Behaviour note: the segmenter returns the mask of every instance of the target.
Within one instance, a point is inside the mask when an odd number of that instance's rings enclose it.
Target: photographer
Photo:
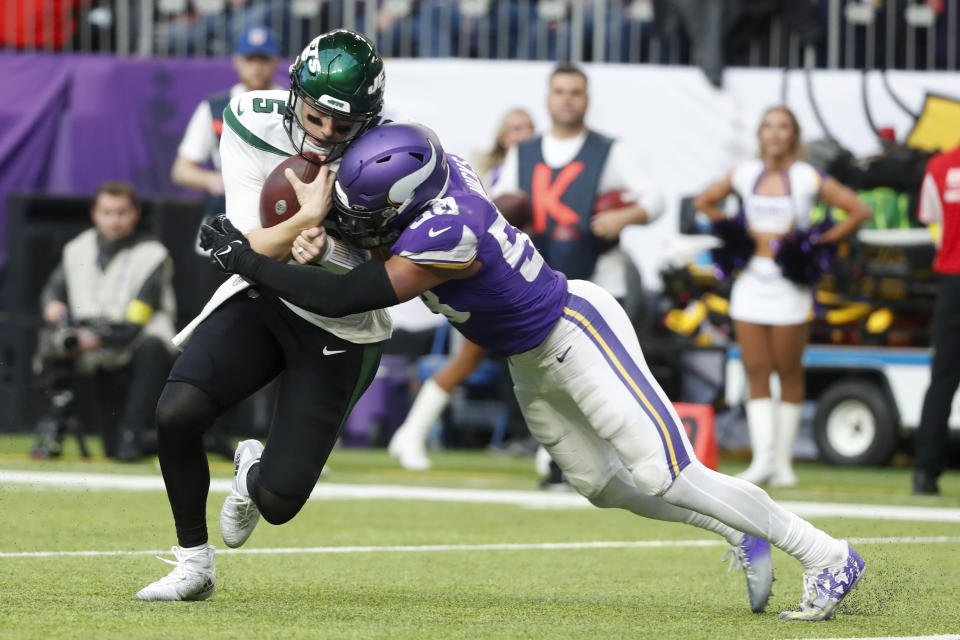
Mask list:
[[[61,262],[48,279],[41,296],[44,321],[48,328],[40,342],[42,369],[68,372],[66,384],[76,389],[90,387],[94,392],[86,395],[95,403],[106,456],[131,462],[141,458],[142,433],[153,426],[153,410],[172,360],[175,309],[171,259],[161,243],[136,228],[141,214],[133,187],[121,182],[106,182],[97,189],[91,215],[94,226],[64,245]]]

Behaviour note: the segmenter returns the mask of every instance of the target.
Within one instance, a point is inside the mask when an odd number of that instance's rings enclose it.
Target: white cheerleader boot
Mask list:
[[[774,448],[773,471],[770,481],[771,487],[791,487],[796,485],[798,481],[792,467],[792,458],[794,446],[802,413],[803,405],[799,403],[787,403],[781,401],[777,409],[777,418]]]
[[[754,484],[766,483],[774,473],[774,442],[776,427],[774,420],[774,404],[772,398],[760,398],[746,401],[746,412],[752,452],[752,460],[747,470],[736,476]]]
[[[430,469],[432,464],[427,456],[425,445],[430,428],[437,421],[450,400],[450,394],[438,385],[431,377],[422,386],[404,422],[394,434],[388,446],[388,453],[399,460],[402,467],[408,470],[420,471]]]

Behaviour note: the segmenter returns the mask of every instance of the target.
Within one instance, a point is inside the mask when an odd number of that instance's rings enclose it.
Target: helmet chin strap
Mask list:
[[[328,156],[334,146],[332,143],[330,146],[324,147],[320,146],[315,143],[314,139],[308,136],[301,126],[301,130],[303,134],[303,139],[301,145],[301,149],[305,151],[310,151],[319,155]]]
[[[289,125],[285,124],[288,134],[295,148],[297,148],[299,153],[307,152],[323,156],[328,159],[324,162],[329,162],[333,159],[329,158],[339,143],[330,143],[326,146],[319,145],[313,137],[306,130],[295,113],[285,113],[285,121],[289,116]],[[298,136],[300,140],[298,145],[294,140],[294,130]],[[294,101],[300,102],[300,97],[295,95]],[[298,106],[291,107],[295,110]]]

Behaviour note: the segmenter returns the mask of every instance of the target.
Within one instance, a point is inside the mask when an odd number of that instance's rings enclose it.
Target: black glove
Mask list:
[[[241,269],[241,263],[248,262],[244,260],[245,254],[254,253],[249,243],[242,233],[234,227],[224,213],[209,220],[200,227],[200,243],[202,248],[209,251],[212,259],[216,262],[221,270],[227,273],[239,273]]]

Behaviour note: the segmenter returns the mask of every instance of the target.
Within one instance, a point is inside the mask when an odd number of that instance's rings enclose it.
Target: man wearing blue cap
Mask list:
[[[171,172],[172,182],[181,186],[206,192],[208,196],[205,217],[225,212],[224,190],[219,150],[220,137],[223,129],[222,113],[232,97],[250,91],[282,88],[272,81],[279,59],[279,43],[274,33],[264,26],[252,26],[242,32],[235,44],[232,59],[239,81],[231,89],[208,96],[195,109],[180,145]],[[225,278],[209,264],[206,252],[201,251],[197,242],[196,250],[205,263],[196,270],[200,281],[195,288],[196,309],[191,309],[190,313],[196,312]],[[208,163],[213,168],[205,168]]]
[[[171,173],[172,181],[181,186],[204,191],[211,195],[207,213],[216,214],[223,211],[223,182],[220,172],[219,141],[222,130],[222,113],[231,98],[244,92],[277,88],[272,79],[279,60],[279,46],[275,36],[267,27],[256,26],[245,29],[234,46],[233,64],[240,81],[229,90],[208,96],[195,109],[179,148]],[[213,165],[212,170],[202,167],[208,161]]]

